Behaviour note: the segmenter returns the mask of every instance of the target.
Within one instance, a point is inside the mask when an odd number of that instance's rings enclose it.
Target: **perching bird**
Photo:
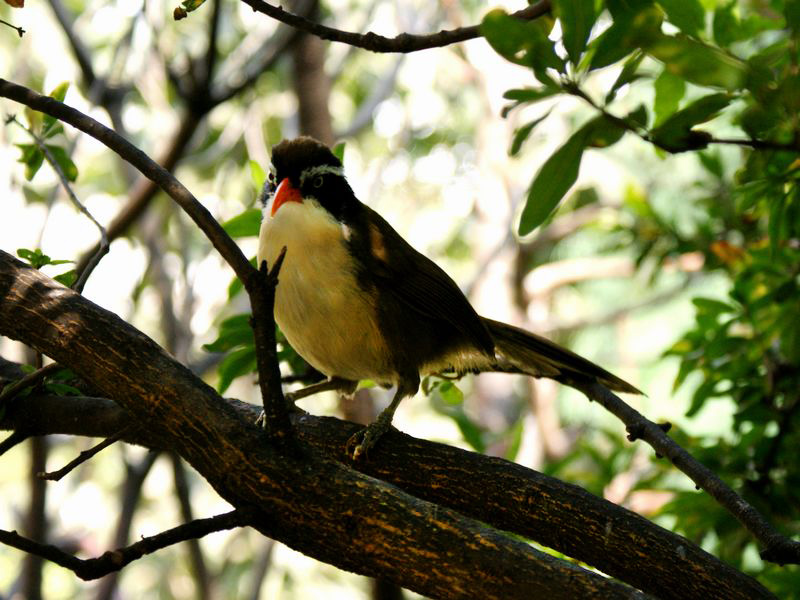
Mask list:
[[[353,389],[357,381],[366,379],[397,388],[392,401],[373,423],[350,439],[348,450],[355,458],[372,448],[389,426],[400,400],[417,392],[422,374],[498,371],[550,378],[566,383],[597,381],[612,390],[641,394],[636,388],[586,359],[539,336],[516,327],[479,316],[454,281],[440,267],[410,246],[381,216],[356,198],[344,175],[341,162],[325,145],[308,136],[280,142],[272,151],[273,172],[265,185],[264,216],[260,231],[258,263],[273,264],[284,246],[287,250],[276,290],[275,319],[294,350],[316,369],[328,376],[333,386]]]

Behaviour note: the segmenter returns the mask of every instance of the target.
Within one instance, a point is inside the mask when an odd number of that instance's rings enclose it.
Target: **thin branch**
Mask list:
[[[781,143],[768,140],[746,139],[716,138],[703,131],[702,146],[698,148],[686,146],[678,149],[661,143],[643,126],[629,119],[616,116],[597,103],[575,83],[567,81],[562,84],[564,90],[569,94],[582,99],[600,113],[608,120],[623,129],[634,134],[643,140],[669,153],[674,153],[699,149],[709,144],[718,144],[742,146],[760,150],[771,150],[795,152],[800,152],[800,146],[796,143]]]
[[[85,114],[63,103],[6,80],[0,78],[0,96],[6,97],[65,122],[95,138],[137,168],[142,174],[155,183],[177,203],[196,223],[240,278],[245,278],[253,268],[236,244],[228,235],[207,209],[193,196],[189,190],[170,173],[154,161],[146,154],[114,131]]]
[[[68,178],[43,139],[30,128],[22,124],[14,115],[8,117],[7,122],[13,122],[28,133],[57,175],[72,204],[96,226],[100,234],[100,240],[98,248],[88,261],[71,287],[76,291],[81,293],[89,277],[99,262],[109,252],[109,244],[106,229],[99,223],[75,194]]]
[[[0,442],[0,457],[9,450],[23,442],[30,437],[27,433],[20,429],[18,429],[13,431],[10,435]]]
[[[711,137],[708,141],[709,144],[716,144],[744,146],[761,150],[772,150],[796,152],[800,152],[800,146],[796,143],[781,143],[768,140],[750,139],[722,138]]]
[[[133,186],[128,196],[128,201],[111,221],[107,229],[109,243],[124,235],[128,230],[141,216],[147,208],[159,189],[159,185],[146,176],[139,179]],[[182,156],[201,120],[203,115],[188,111],[180,121],[180,128],[173,134],[165,152],[158,160],[165,170],[171,172],[175,167]],[[97,251],[99,244],[86,253],[78,263],[77,270],[81,271],[90,259]]]
[[[116,521],[110,544],[111,547],[123,547],[129,544],[131,529],[135,514],[142,497],[142,490],[144,483],[160,454],[158,451],[151,451],[138,460],[131,462],[124,458],[122,460],[125,471],[123,477],[123,484],[118,491],[119,496],[118,501],[119,511],[116,517]],[[116,596],[117,586],[119,582],[119,577],[117,573],[111,573],[100,581],[94,596],[95,600],[113,600]]]
[[[90,52],[84,44],[80,36],[75,34],[73,18],[61,2],[61,0],[48,0],[51,8],[65,35],[80,69],[84,81],[88,89],[93,89],[96,81],[98,80],[93,67]]]
[[[81,452],[77,457],[58,470],[51,472],[43,472],[37,474],[42,479],[53,481],[58,481],[81,464],[87,461],[104,449],[122,439],[125,432],[124,428],[116,434],[107,438],[103,441],[89,449]]]
[[[222,0],[212,0],[213,5],[209,21],[209,27],[207,47],[203,65],[203,78],[204,82],[203,87],[210,91],[210,83],[212,81],[218,56],[218,35]]]
[[[193,522],[196,518],[193,511],[186,466],[182,459],[175,453],[171,453],[170,457],[172,464],[174,485],[182,519],[186,523]],[[210,575],[202,549],[197,539],[190,539],[188,543],[188,550],[191,568],[194,576],[197,596],[200,600],[214,596],[212,589],[213,579]]]
[[[25,31],[22,27],[16,26],[2,19],[0,19],[0,23],[9,27],[17,31],[19,37],[22,38],[25,33]]]
[[[98,558],[82,559],[65,552],[53,545],[43,544],[21,536],[15,531],[0,530],[0,542],[33,555],[41,557],[72,571],[83,580],[92,580],[120,570],[130,563],[146,555],[175,544],[191,539],[199,538],[214,532],[244,526],[248,521],[247,511],[236,510],[213,517],[202,519],[178,526],[150,537],[144,537],[139,541],[129,546],[106,552]]]
[[[260,388],[264,409],[262,424],[271,440],[287,447],[294,443],[287,405],[282,391],[280,370],[276,350],[275,330],[274,321],[267,321],[257,315],[273,315],[275,292],[279,275],[286,253],[286,247],[283,247],[274,263],[269,269],[266,261],[262,261],[258,271],[253,270],[248,278],[242,280],[251,298],[253,313],[250,324],[253,329]]]
[[[14,382],[7,385],[0,393],[0,409],[2,409],[3,405],[10,399],[26,388],[36,385],[42,381],[47,377],[63,367],[57,363],[51,363],[29,374]]]
[[[261,0],[241,0],[254,10],[293,27],[329,41],[339,42],[374,52],[391,53],[408,53],[432,48],[441,47],[481,37],[480,26],[476,25],[441,31],[433,34],[419,35],[404,33],[391,38],[369,32],[365,34],[343,31],[320,24],[284,10],[282,7],[273,5]],[[511,14],[518,19],[533,20],[549,12],[551,7],[550,0],[543,0]]]
[[[761,555],[763,559],[782,564],[800,564],[800,542],[792,540],[781,534],[751,505],[725,483],[712,471],[700,463],[666,434],[666,428],[649,420],[605,387],[598,383],[579,383],[575,382],[574,386],[585,394],[589,399],[594,400],[620,419],[626,426],[630,440],[642,439],[655,449],[658,454],[667,458],[699,487],[708,493],[743,525],[764,547]]]

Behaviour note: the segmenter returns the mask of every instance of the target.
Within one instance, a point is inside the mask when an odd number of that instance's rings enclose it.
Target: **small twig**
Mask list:
[[[0,19],[0,23],[1,23],[17,31],[19,37],[21,38],[26,32],[22,27],[16,26],[4,20]]]
[[[106,230],[94,217],[77,197],[65,173],[42,138],[30,128],[23,124],[12,115],[8,117],[7,122],[13,122],[28,133],[57,175],[72,204],[96,226],[100,234],[100,240],[98,248],[81,272],[71,287],[77,292],[81,293],[89,276],[102,258],[109,250],[109,244]]]
[[[250,298],[252,309],[251,327],[253,328],[259,384],[264,410],[262,424],[271,440],[281,445],[291,445],[293,441],[292,431],[286,402],[282,392],[281,379],[276,351],[275,326],[273,314],[276,287],[278,283],[278,278],[286,253],[284,246],[270,269],[263,260],[257,271],[253,271],[243,282]]]
[[[796,152],[800,152],[800,147],[795,143],[781,143],[768,140],[750,139],[737,139],[717,138],[711,137],[707,143],[714,144],[733,145],[751,147],[749,148],[764,150],[775,150]]]
[[[0,443],[0,456],[1,456],[14,447],[23,442],[31,436],[22,430],[18,429],[14,431]]]
[[[624,423],[629,433],[629,440],[641,439],[653,447],[657,454],[667,458],[699,487],[709,494],[744,526],[764,547],[761,555],[763,559],[782,564],[800,564],[800,542],[792,540],[781,534],[751,505],[724,482],[713,472],[699,462],[671,438],[666,434],[667,427],[652,422],[605,387],[598,383],[583,383],[575,382],[570,384],[581,391],[591,400],[595,400]]]
[[[58,481],[81,464],[87,461],[104,449],[120,440],[126,432],[126,428],[89,449],[81,452],[77,457],[58,470],[51,472],[42,472],[37,475],[43,479],[53,481]]]
[[[634,134],[643,140],[667,152],[672,153],[696,149],[687,147],[676,150],[675,148],[663,145],[645,128],[629,119],[619,117],[609,112],[605,107],[598,104],[574,82],[565,82],[562,87],[567,93],[582,99],[600,113],[608,120],[621,128]],[[721,144],[742,146],[760,150],[775,150],[795,152],[800,152],[800,146],[796,143],[781,143],[767,140],[749,139],[738,139],[716,138],[708,134],[703,140],[703,144]]]
[[[210,518],[200,519],[173,528],[151,537],[144,537],[139,541],[129,546],[106,552],[98,558],[81,559],[65,552],[53,545],[43,544],[21,536],[15,531],[0,530],[0,542],[36,556],[41,557],[72,571],[83,580],[92,580],[120,570],[131,562],[168,546],[191,539],[199,538],[214,532],[246,525],[249,519],[249,513],[242,508]]]
[[[329,41],[339,42],[374,52],[391,53],[408,53],[421,50],[445,46],[481,37],[480,26],[476,25],[441,31],[433,34],[419,35],[405,33],[390,38],[370,32],[363,34],[344,31],[328,27],[286,11],[281,7],[270,4],[262,0],[241,0],[254,10],[293,27]],[[550,0],[543,0],[512,14],[513,17],[526,20],[534,20],[550,11]]]
[[[39,383],[46,377],[57,371],[63,367],[57,363],[51,363],[39,369],[6,386],[0,393],[0,409],[10,399],[17,395],[21,391],[26,388],[33,386]]]
[[[183,523],[189,523],[195,520],[190,491],[189,479],[187,475],[187,469],[182,459],[176,453],[170,453],[169,457],[172,463],[175,492],[178,502]],[[199,542],[195,539],[190,539],[188,543],[188,550],[191,568],[193,573],[197,590],[197,598],[201,599],[214,597],[212,591],[214,582],[209,572],[203,552]]]

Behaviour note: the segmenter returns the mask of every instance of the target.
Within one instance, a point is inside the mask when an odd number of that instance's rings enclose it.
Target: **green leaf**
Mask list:
[[[700,312],[703,312],[710,315],[718,315],[718,314],[734,312],[734,308],[730,305],[722,301],[710,298],[700,297],[692,298],[692,302]]]
[[[45,114],[43,118],[41,136],[47,138],[55,134],[53,131],[59,123],[56,118]],[[59,102],[63,102],[70,85],[69,81],[64,81],[57,86],[50,92],[49,96]]]
[[[226,352],[238,346],[253,346],[254,342],[253,331],[250,325],[251,313],[243,313],[228,318],[222,321],[220,325],[217,339],[211,343],[203,345],[203,349],[209,352]]]
[[[646,128],[648,123],[648,114],[647,109],[644,104],[640,104],[633,110],[626,115],[625,119],[637,125],[641,128]]]
[[[66,178],[73,183],[77,179],[78,173],[78,169],[64,148],[57,146],[48,144],[46,147],[53,159],[57,164]]]
[[[561,22],[562,32],[562,41],[572,64],[578,65],[581,55],[584,51],[597,15],[595,13],[595,3],[591,0],[554,0],[554,12]]]
[[[46,265],[51,263],[51,258],[42,252],[39,248],[32,250],[24,248],[17,249],[17,256],[29,262],[34,268],[38,269]]]
[[[722,180],[724,173],[723,165],[720,154],[717,152],[713,152],[698,152],[696,156],[697,156],[702,166],[711,174],[718,179]]]
[[[552,96],[561,92],[560,88],[545,87],[543,88],[528,88],[510,89],[505,92],[503,97],[513,101],[513,103],[503,108],[501,115],[504,119],[512,109],[524,104],[534,103],[538,101]]]
[[[511,146],[509,150],[509,155],[514,156],[518,154],[522,145],[536,126],[549,116],[550,112],[548,110],[545,114],[534,120],[516,129],[513,137]]]
[[[605,148],[618,142],[627,130],[622,126],[604,115],[600,115],[585,125],[583,129],[585,130],[585,140],[584,144],[586,147]]]
[[[656,6],[642,6],[638,11],[631,9],[614,16],[614,23],[589,45],[593,52],[589,67],[590,70],[598,69],[613,64],[637,49],[646,49],[660,34],[661,25],[663,18],[663,14]]]
[[[31,181],[38,171],[43,163],[44,159],[44,155],[36,144],[16,144],[22,153],[18,161],[25,165],[25,177],[27,181]]]
[[[744,84],[746,77],[746,64],[739,59],[719,49],[682,35],[671,36],[659,35],[647,48],[648,53],[665,64],[665,68],[675,75],[699,85],[723,88],[732,91],[740,89]]]
[[[485,15],[480,27],[481,33],[496,52],[508,60],[517,64],[532,68],[537,79],[546,85],[556,87],[555,83],[545,70],[552,68],[564,73],[564,64],[555,51],[555,43],[549,39],[549,23],[547,19],[537,19],[533,21],[525,21],[510,16],[501,9],[494,9]]]
[[[655,117],[655,124],[659,125],[667,116],[672,114],[677,111],[679,104],[685,93],[686,87],[686,83],[684,79],[671,73],[668,69],[664,68],[659,76],[654,83],[655,93],[654,104],[653,108]]]
[[[64,133],[64,128],[60,122],[56,122],[55,124],[51,126],[44,132],[43,132],[42,138],[47,139],[57,136],[56,135]]]
[[[260,193],[266,179],[266,174],[263,168],[257,161],[250,159],[248,162],[249,164],[251,180],[256,190]]]
[[[737,0],[732,0],[726,5],[717,7],[714,12],[712,26],[713,39],[719,46],[726,47],[733,43],[742,39],[747,35],[743,30],[739,20],[733,12],[737,5]]]
[[[676,26],[684,33],[691,36],[697,36],[702,33],[705,27],[705,11],[699,0],[657,0],[666,13],[668,21]]]
[[[344,159],[345,148],[346,144],[345,142],[338,142],[332,149],[332,153],[338,158],[341,163]]]
[[[459,429],[466,443],[470,445],[477,453],[485,453],[486,449],[486,445],[483,439],[483,429],[471,419],[461,410],[456,415],[451,415]]]
[[[606,0],[606,5],[614,20],[617,20],[626,16],[632,15],[647,9],[652,6],[654,0]]]
[[[235,378],[240,376],[249,374],[255,371],[256,367],[256,355],[254,346],[247,346],[234,350],[222,359],[218,368],[219,380],[217,386],[218,393],[222,394],[226,391]]]
[[[71,287],[77,279],[77,273],[75,268],[64,273],[55,276],[52,278],[67,287]]]
[[[637,72],[637,70],[643,59],[645,54],[637,51],[626,61],[618,77],[605,97],[605,104],[610,104],[616,97],[617,92],[624,86],[634,81],[640,77]]]
[[[181,4],[186,11],[187,12],[191,12],[195,10],[204,4],[205,0],[182,0]]]
[[[43,385],[44,389],[54,394],[62,396],[81,396],[82,394],[81,390],[73,386],[64,383],[54,382],[48,382]]]
[[[522,212],[518,231],[521,236],[526,235],[542,224],[558,205],[560,201],[577,179],[582,155],[586,144],[587,132],[585,126],[572,135],[543,165],[534,178],[528,192],[527,200]]]
[[[796,35],[800,30],[800,0],[784,0],[784,15],[788,26]]]
[[[260,209],[256,208],[249,208],[238,215],[226,221],[222,225],[223,229],[233,238],[239,238],[251,236],[258,236],[259,234],[262,217],[262,213]]]
[[[693,126],[712,119],[732,101],[732,97],[724,93],[718,93],[709,95],[699,99],[667,118],[656,128],[651,131],[651,140],[660,147],[671,152],[678,152],[703,148],[707,145],[710,137],[707,133],[693,130]]]
[[[229,300],[238,294],[244,289],[243,283],[241,281],[238,277],[233,277],[227,291]],[[251,265],[255,268],[257,268],[256,261],[256,257],[252,256],[249,261]]]
[[[50,97],[60,102],[63,102],[65,98],[70,85],[69,81],[64,81],[55,87],[49,94]]]
[[[445,403],[452,405],[462,405],[464,400],[463,392],[451,381],[442,381],[436,388],[441,396]]]

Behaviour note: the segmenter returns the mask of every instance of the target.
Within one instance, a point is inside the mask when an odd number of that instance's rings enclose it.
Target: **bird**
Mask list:
[[[374,422],[350,437],[345,450],[354,460],[367,454],[389,428],[398,403],[417,392],[423,375],[492,372],[518,373],[548,378],[567,384],[599,383],[614,391],[642,394],[637,388],[588,360],[543,337],[510,324],[480,316],[452,278],[433,261],[413,248],[384,218],[357,198],[344,175],[343,164],[330,148],[312,137],[303,136],[282,141],[272,148],[272,166],[262,193],[263,215],[259,233],[257,261],[272,264],[285,252],[275,292],[274,318],[289,343],[300,356],[329,379],[298,391],[294,399],[328,388],[352,393],[358,381],[368,379],[386,387],[397,386],[391,401]]]

